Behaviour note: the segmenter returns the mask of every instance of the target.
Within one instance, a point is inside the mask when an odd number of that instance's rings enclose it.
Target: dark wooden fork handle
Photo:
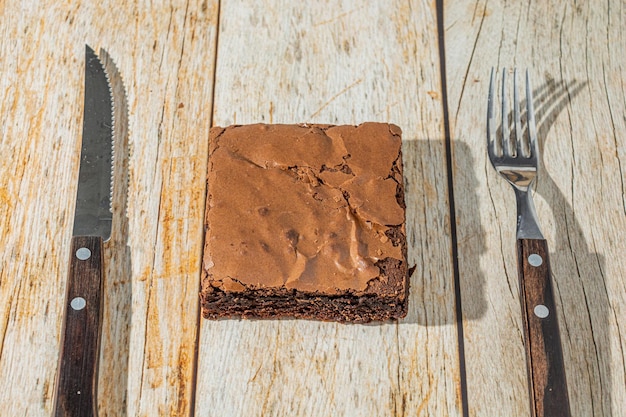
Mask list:
[[[536,417],[562,417],[571,416],[560,335],[552,286],[547,241],[538,239],[518,239],[518,264],[526,349],[527,367],[530,385],[531,416]]]
[[[66,302],[65,321],[62,335],[61,350],[55,401],[55,417],[88,417],[97,415],[96,407],[97,375],[102,309],[102,291],[103,285],[102,262],[102,239],[98,237],[74,237],[72,240]]]

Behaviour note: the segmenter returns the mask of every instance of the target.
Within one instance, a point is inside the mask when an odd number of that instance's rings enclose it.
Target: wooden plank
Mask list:
[[[40,45],[32,39],[40,39],[48,28],[38,7],[4,4],[3,21],[12,21],[12,25],[2,24],[2,71],[0,75],[0,89],[5,92],[0,99],[0,155],[1,200],[0,207],[0,324],[0,373],[4,389],[0,394],[0,415],[51,415],[56,365],[59,349],[61,300],[64,296],[73,212],[70,195],[75,195],[78,163],[76,138],[79,130],[81,113],[77,104],[82,101],[82,60],[84,56],[84,43],[68,49]],[[58,71],[64,58],[68,67],[77,66],[76,71]],[[62,21],[61,17],[50,12],[50,17]],[[57,88],[47,88],[56,83]]]
[[[573,415],[618,415],[626,402],[625,359],[626,332],[622,323],[626,314],[624,243],[623,233],[626,228],[625,174],[624,119],[624,40],[623,3],[618,1],[577,3],[571,2],[494,3],[482,1],[446,2],[445,13],[445,37],[451,129],[455,145],[453,154],[459,249],[470,414],[478,416],[505,415],[528,415],[529,409],[515,255],[515,206],[513,192],[490,166],[485,153],[486,100],[491,66],[529,68],[533,78],[542,162],[535,198],[538,214],[549,244],[557,308],[561,326],[565,363]],[[477,204],[478,216],[465,208]],[[479,258],[480,269],[467,268]]]
[[[114,203],[120,221],[105,249],[106,276],[105,280],[104,317],[99,386],[99,408],[102,415],[187,415],[191,412],[192,384],[197,322],[204,188],[212,90],[217,1],[190,4],[182,1],[122,4],[104,1],[92,4],[72,3],[11,2],[2,4],[2,24],[0,85],[4,93],[0,99],[1,130],[0,245],[0,373],[4,388],[0,393],[0,415],[51,415],[54,385],[76,188],[81,129],[84,44],[108,49],[126,82],[130,131],[128,139],[130,150],[121,150],[131,174],[126,201],[118,194]]]
[[[225,1],[221,3],[214,123],[221,126],[256,122],[279,123],[315,122],[353,125],[366,121],[396,122],[403,130],[410,262],[418,265],[412,281],[409,316],[398,323],[355,325],[288,320],[273,321],[201,320],[196,407],[197,415],[342,415],[361,416],[384,415],[459,415],[461,406],[449,218],[442,118],[439,63],[434,2],[403,1],[394,3],[359,1],[294,3],[286,0],[276,0],[255,4],[239,1]]]

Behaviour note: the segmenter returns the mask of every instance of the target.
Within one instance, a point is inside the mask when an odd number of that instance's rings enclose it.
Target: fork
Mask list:
[[[495,170],[511,184],[515,193],[517,205],[517,256],[528,376],[531,416],[571,416],[559,329],[552,286],[547,242],[541,233],[530,189],[537,178],[539,153],[531,87],[528,70],[526,73],[526,121],[527,135],[523,135],[517,81],[517,69],[513,75],[513,138],[509,129],[509,116],[506,91],[506,69],[502,71],[501,129],[497,132],[494,111],[494,94],[495,72],[492,68],[490,81],[487,116],[487,146],[489,159]]]

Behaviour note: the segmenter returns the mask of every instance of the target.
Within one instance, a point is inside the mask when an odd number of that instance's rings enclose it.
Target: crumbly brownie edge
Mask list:
[[[406,315],[406,300],[401,301],[397,299],[383,299],[373,296],[327,296],[277,290],[265,291],[255,290],[238,293],[230,293],[217,290],[209,294],[202,294],[202,309],[203,317],[207,319],[234,318],[259,319],[292,318],[350,323],[367,323],[373,321],[382,321],[401,318]]]

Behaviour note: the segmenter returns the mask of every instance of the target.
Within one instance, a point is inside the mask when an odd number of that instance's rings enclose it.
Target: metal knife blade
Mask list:
[[[90,47],[86,45],[84,113],[81,157],[73,236],[101,236],[105,241],[110,238],[112,217],[111,202],[112,190],[113,122],[113,108],[112,95],[108,77],[103,64],[95,53]]]
[[[111,237],[112,211],[114,109],[110,85],[106,70],[100,59],[90,47],[86,46],[83,132],[75,217],[69,264],[65,310],[65,318],[62,334],[60,356],[55,397],[55,416],[97,416],[97,377],[101,328],[103,276],[103,259],[102,252],[103,242]]]

